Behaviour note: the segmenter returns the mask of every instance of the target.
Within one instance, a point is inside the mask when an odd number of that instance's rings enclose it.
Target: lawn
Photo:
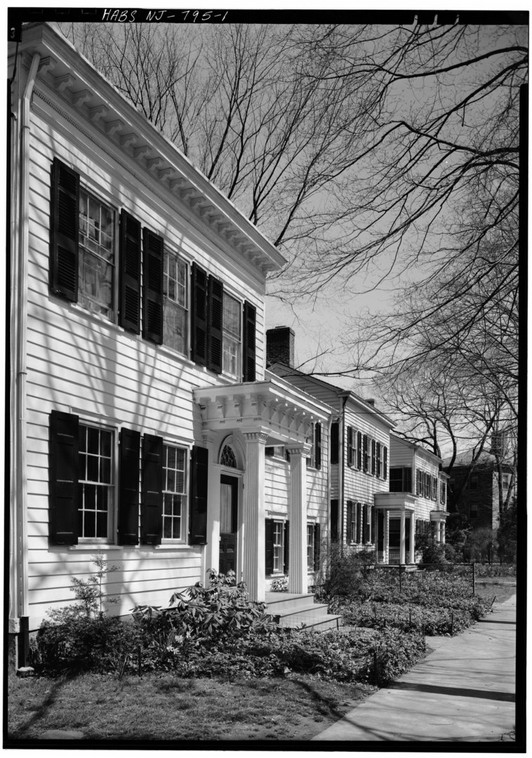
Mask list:
[[[503,602],[511,597],[516,593],[516,577],[481,577],[475,579],[475,594],[485,599],[491,600],[495,595],[495,602],[499,603]]]
[[[19,679],[14,676],[10,679],[10,693],[8,705],[8,729],[11,740],[40,740],[48,729],[80,730],[88,740],[240,741],[267,740],[297,741],[308,740],[336,721],[377,688],[365,685],[323,681],[316,677],[292,675],[283,679],[254,679],[226,682],[209,679],[182,679],[169,674],[148,674],[141,677],[129,676],[119,679],[113,675],[84,674],[71,678],[50,679],[37,677]]]

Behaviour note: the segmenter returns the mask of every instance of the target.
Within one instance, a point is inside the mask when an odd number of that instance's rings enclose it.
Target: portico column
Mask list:
[[[415,526],[416,522],[415,517],[415,513],[413,510],[410,515],[410,542],[409,559],[409,563],[413,564],[415,561]]]
[[[255,433],[244,433],[246,453],[246,467],[244,476],[243,505],[243,578],[251,600],[262,602],[265,600],[265,448],[267,436],[261,432]]]
[[[443,521],[441,523],[441,540],[442,544],[445,544],[446,542],[446,523],[447,522]]]
[[[208,447],[210,465],[208,479],[207,510],[207,542],[204,555],[205,563],[204,568],[206,584],[208,580],[207,572],[212,569],[219,572],[219,552],[220,530],[220,468],[216,456],[217,452],[216,448],[214,435],[210,434],[204,434],[203,439],[205,446]]]
[[[400,564],[405,564],[405,528],[406,516],[404,508],[400,515]]]
[[[289,448],[290,460],[290,499],[289,516],[290,520],[289,539],[289,577],[288,588],[289,592],[302,594],[308,592],[307,559],[307,508],[306,477],[306,457],[310,452],[308,446]]]
[[[389,512],[387,509],[384,513],[383,524],[384,533],[383,546],[383,563],[389,563]]]

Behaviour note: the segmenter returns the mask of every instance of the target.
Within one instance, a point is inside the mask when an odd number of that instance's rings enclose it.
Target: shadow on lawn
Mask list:
[[[319,710],[322,715],[332,717],[339,720],[345,716],[345,709],[340,711],[337,707],[338,700],[325,696],[316,689],[310,682],[294,678],[290,680],[311,695],[312,699],[318,703]],[[355,707],[364,699],[364,695],[356,687],[356,691],[359,696],[350,708]]]
[[[24,738],[26,733],[37,721],[45,716],[47,712],[55,702],[61,689],[72,680],[76,678],[76,673],[62,675],[60,679],[56,680],[50,680],[50,687],[41,705],[24,721],[16,727],[16,729],[10,730],[10,738],[15,739]]]

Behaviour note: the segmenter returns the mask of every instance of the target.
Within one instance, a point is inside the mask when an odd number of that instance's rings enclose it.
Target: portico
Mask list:
[[[289,592],[307,593],[307,474],[306,459],[309,454],[313,424],[328,419],[328,408],[279,379],[273,378],[266,381],[204,388],[194,390],[194,399],[200,411],[203,444],[209,451],[207,516],[207,542],[204,555],[204,570],[219,569],[220,559],[221,477],[231,473],[239,482],[236,524],[236,544],[235,571],[237,579],[245,582],[251,599],[261,601],[265,600],[265,514],[267,505],[265,483],[265,447],[283,445],[289,453],[289,476],[288,507],[290,523],[289,545],[290,555]]]

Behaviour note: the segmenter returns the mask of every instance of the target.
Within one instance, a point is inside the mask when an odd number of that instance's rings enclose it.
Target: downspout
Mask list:
[[[22,98],[20,133],[20,199],[18,209],[19,232],[16,269],[17,273],[17,298],[16,321],[17,346],[16,369],[16,464],[16,490],[18,501],[16,508],[17,517],[16,526],[17,586],[16,608],[20,623],[20,631],[18,651],[18,666],[27,666],[28,638],[28,587],[27,518],[26,406],[27,349],[26,344],[27,318],[27,292],[29,229],[29,171],[30,119],[31,101],[41,56],[36,52],[32,59]]]
[[[343,397],[340,419],[339,430],[339,454],[338,477],[338,487],[339,505],[338,512],[340,520],[339,528],[340,552],[343,556],[344,550],[344,493],[345,489],[344,480],[344,467],[346,464],[346,456],[345,443],[346,437],[345,430],[346,426],[345,421],[345,409],[347,402],[347,395]]]

